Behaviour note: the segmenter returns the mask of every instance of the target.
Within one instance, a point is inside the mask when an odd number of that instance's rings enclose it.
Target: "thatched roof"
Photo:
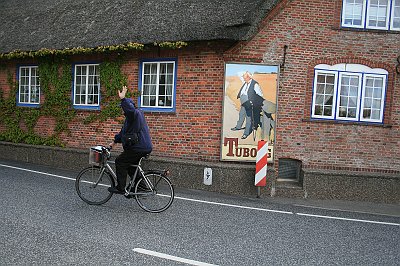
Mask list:
[[[36,51],[43,48],[54,49],[60,49],[78,47],[90,47],[107,46],[135,42],[145,44],[156,42],[173,41],[232,40],[234,41],[246,40],[256,32],[258,23],[265,17],[278,0],[134,0],[0,0],[0,53],[6,53],[14,50],[29,51]]]

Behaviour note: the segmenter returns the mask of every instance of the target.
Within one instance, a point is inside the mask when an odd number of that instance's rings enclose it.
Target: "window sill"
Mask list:
[[[377,123],[359,122],[347,121],[331,120],[315,119],[307,118],[303,118],[302,121],[303,122],[323,123],[334,124],[344,124],[349,125],[366,126],[370,126],[388,128],[392,128],[392,125],[390,124],[381,124]]]
[[[344,31],[362,32],[368,33],[372,33],[389,34],[400,34],[400,31],[396,30],[370,29],[360,28],[342,27],[332,27],[333,30]]]

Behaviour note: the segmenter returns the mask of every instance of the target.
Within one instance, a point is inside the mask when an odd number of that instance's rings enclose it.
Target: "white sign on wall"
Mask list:
[[[212,169],[210,168],[204,168],[204,184],[207,185],[212,185]]]

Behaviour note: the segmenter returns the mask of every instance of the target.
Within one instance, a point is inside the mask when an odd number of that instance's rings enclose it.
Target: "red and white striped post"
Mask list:
[[[268,142],[263,140],[259,140],[261,141],[258,141],[258,147],[256,159],[256,169],[255,180],[255,184],[258,188],[258,193],[257,197],[261,196],[260,195],[260,187],[262,186],[266,186],[267,163],[268,151]]]

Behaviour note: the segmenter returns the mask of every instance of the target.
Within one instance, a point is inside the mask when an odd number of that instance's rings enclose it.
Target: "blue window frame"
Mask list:
[[[383,30],[400,31],[400,0],[343,0],[341,23],[342,27],[365,29],[376,29]]]
[[[74,108],[79,109],[89,109],[100,110],[100,83],[99,64],[95,63],[78,63],[73,65],[73,88],[72,99]]]
[[[176,108],[176,83],[177,63],[177,59],[144,59],[140,61],[139,70],[140,75],[139,78],[139,88],[140,92],[139,101],[139,105],[143,111],[169,112],[175,112]]]
[[[40,82],[38,70],[38,66],[19,66],[17,69],[18,91],[17,100],[17,106],[38,107],[40,103]]]
[[[372,69],[366,66],[357,64],[339,64],[334,66],[324,65],[317,65],[314,70],[313,96],[311,118],[360,122],[383,123],[383,119],[388,72],[383,69]]]

